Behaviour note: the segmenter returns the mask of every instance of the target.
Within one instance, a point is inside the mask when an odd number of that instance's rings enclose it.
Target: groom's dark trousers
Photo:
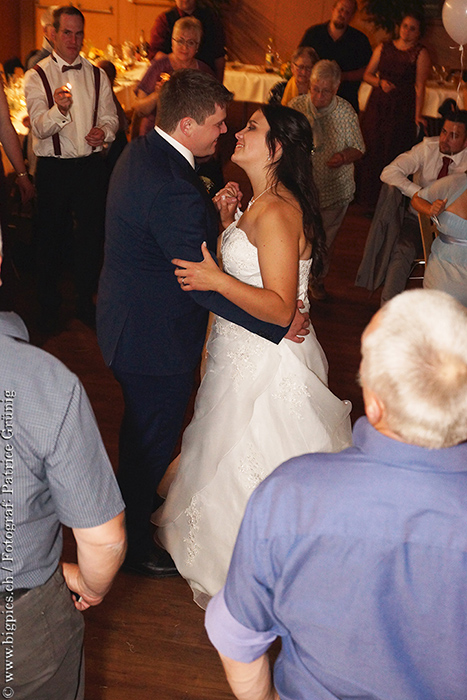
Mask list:
[[[114,373],[121,386],[124,399],[125,409],[120,432],[118,481],[126,504],[126,526],[131,539],[130,550],[136,559],[143,559],[147,551],[148,515],[159,505],[155,499],[158,486],[170,462],[177,440],[182,428],[184,416],[193,386],[194,372],[166,377],[130,374],[116,370]]]
[[[201,244],[205,240],[210,251],[215,254],[218,226],[217,214],[203,184],[186,158],[157,132],[153,131],[146,136],[130,143],[119,159],[112,175],[107,203],[105,257],[99,287],[97,310],[97,337],[105,360],[122,386],[125,405],[120,441],[119,481],[127,508],[128,556],[135,559],[144,557],[152,546],[149,521],[158,484],[168,466],[179,435],[192,386],[193,374],[199,361],[205,336],[209,310],[278,344],[288,330],[255,319],[215,292],[183,292],[174,274],[173,258],[202,261]]]

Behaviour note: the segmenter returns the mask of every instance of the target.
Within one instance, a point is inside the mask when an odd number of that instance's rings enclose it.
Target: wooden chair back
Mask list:
[[[425,262],[426,264],[430,255],[431,247],[433,242],[438,235],[438,230],[436,226],[428,215],[419,213],[418,215]]]

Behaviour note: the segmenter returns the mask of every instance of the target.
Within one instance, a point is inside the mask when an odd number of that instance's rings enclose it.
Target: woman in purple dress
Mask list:
[[[181,69],[197,69],[214,75],[211,68],[206,64],[195,58],[202,36],[202,26],[199,20],[190,16],[180,18],[175,24],[172,33],[172,52],[163,58],[153,61],[135,90],[137,98],[135,105],[135,112],[143,117],[139,131],[140,135],[144,135],[154,128],[156,110],[161,86],[170,76],[175,71]]]
[[[361,117],[361,128],[366,146],[366,155],[360,162],[358,172],[358,201],[369,207],[375,207],[381,186],[380,176],[382,169],[392,161],[397,155],[410,149],[415,143],[417,127],[425,128],[426,122],[422,115],[425,93],[425,85],[431,66],[429,53],[419,42],[424,29],[424,16],[413,13],[405,16],[401,23],[398,38],[392,41],[384,42],[375,49],[364,75],[364,81],[373,87],[367,106]]]

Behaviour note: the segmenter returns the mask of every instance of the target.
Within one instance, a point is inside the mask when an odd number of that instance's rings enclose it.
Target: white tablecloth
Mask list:
[[[425,94],[425,98],[423,111],[423,115],[428,117],[441,118],[437,111],[446,98],[450,98],[455,99],[460,109],[464,109],[463,92],[460,88],[459,93],[454,85],[444,84],[440,85],[434,81],[427,81]],[[372,86],[362,81],[358,95],[360,111],[364,111],[367,102],[372,89]]]
[[[140,81],[149,67],[150,63],[148,62],[136,64],[134,68],[118,75],[114,87],[115,94],[125,110],[132,108],[136,97],[134,91],[135,87]]]
[[[266,73],[263,67],[255,65],[237,64],[227,64],[224,76],[224,85],[234,93],[236,101],[267,103],[270,88],[282,79],[277,73]],[[114,89],[119,100],[126,110],[134,105],[135,98],[134,89],[145,73],[150,64],[139,64],[133,69],[118,76]],[[231,66],[238,66],[237,69]]]
[[[234,93],[234,99],[238,101],[262,103],[267,103],[270,89],[278,82],[282,80],[281,76],[275,73],[266,73],[263,67],[255,65],[237,64],[227,64],[224,75],[224,84],[227,89]]]

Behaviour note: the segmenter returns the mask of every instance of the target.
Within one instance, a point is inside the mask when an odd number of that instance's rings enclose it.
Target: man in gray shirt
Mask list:
[[[56,359],[43,351],[28,344],[28,333],[21,319],[14,313],[0,313],[0,351],[2,359],[0,374],[0,560],[1,564],[0,589],[0,693],[6,698],[13,697],[25,700],[78,700],[84,698],[83,626],[81,611],[100,603],[109,589],[125,554],[124,505],[86,394],[79,380]],[[62,524],[72,528],[77,545],[78,564],[59,564],[62,548]]]

